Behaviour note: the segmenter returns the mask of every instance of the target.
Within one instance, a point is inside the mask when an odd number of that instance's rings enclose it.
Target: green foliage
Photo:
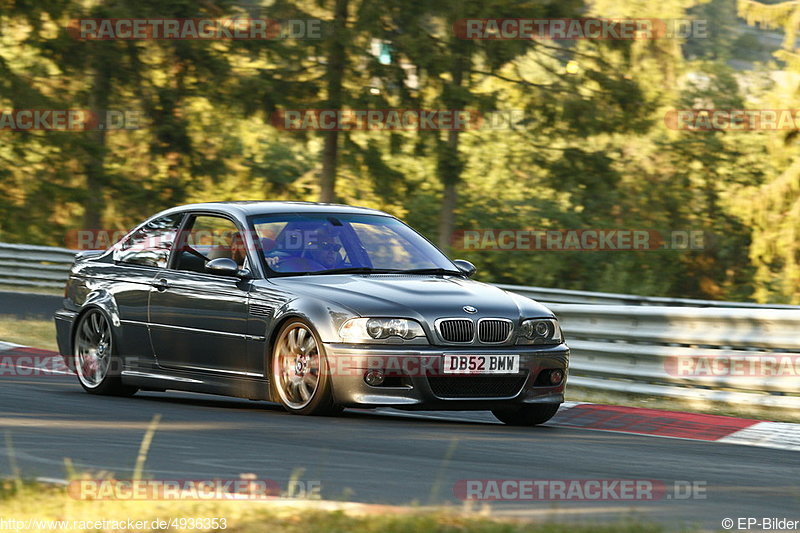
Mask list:
[[[121,109],[141,115],[141,129],[103,132],[0,132],[0,240],[63,245],[66,232],[81,227],[126,228],[157,210],[183,202],[256,198],[314,200],[325,192],[320,176],[332,170],[337,200],[382,209],[402,217],[445,247],[458,229],[597,229],[700,230],[707,234],[705,249],[607,252],[450,250],[478,264],[480,280],[683,297],[800,301],[800,195],[797,132],[675,131],[663,121],[669,110],[692,108],[798,108],[800,55],[787,43],[778,58],[788,67],[783,73],[733,71],[727,61],[740,58],[752,34],[739,32],[732,2],[725,0],[567,0],[489,0],[303,0],[190,2],[185,0],[56,0],[29,2],[0,1],[0,109]],[[151,18],[238,17],[323,20],[326,30],[321,39],[197,41],[80,41],[67,32],[71,20],[82,17]],[[462,18],[560,18],[582,16],[709,20],[709,36],[623,41],[463,40],[453,32],[454,24]],[[342,131],[331,144],[329,132],[290,132],[274,128],[270,119],[278,110],[332,107],[359,109],[466,109],[472,112],[514,111],[518,117],[509,125],[461,131]],[[800,16],[796,3],[772,4],[738,0],[738,14],[753,24],[785,29],[789,40]],[[372,55],[373,42],[382,42],[383,57]]]
[[[800,304],[800,159],[797,154],[798,129],[770,133],[762,145],[763,157],[772,164],[763,180],[743,184],[729,200],[732,210],[751,231],[752,241],[749,251],[749,259],[755,272],[754,277],[755,296],[756,300]],[[779,74],[775,86],[759,95],[759,107],[766,109],[796,109],[800,102],[800,85],[798,81],[800,66],[796,44],[797,29],[800,24],[800,5],[796,2],[783,2],[776,4],[768,4],[747,0],[738,0],[739,15],[745,17],[749,23],[765,27],[782,29],[785,35],[782,47],[774,56],[787,62],[787,69]]]

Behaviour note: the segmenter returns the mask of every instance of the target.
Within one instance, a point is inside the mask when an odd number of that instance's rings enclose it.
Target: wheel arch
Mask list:
[[[337,340],[334,336],[338,337],[338,329],[344,321],[356,315],[350,311],[325,301],[308,298],[298,298],[287,303],[275,313],[275,317],[270,326],[270,330],[266,332],[265,339],[264,357],[265,373],[270,384],[270,401],[279,401],[274,396],[272,384],[272,359],[275,346],[278,336],[286,324],[296,320],[301,321],[312,328],[319,342],[321,351],[325,352],[325,343]]]
[[[88,294],[81,305],[70,327],[69,342],[69,352],[68,356],[70,360],[68,366],[74,367],[74,349],[76,330],[82,318],[89,312],[94,309],[100,310],[105,316],[111,326],[112,342],[116,345],[120,339],[119,331],[121,324],[118,307],[113,295],[111,292],[104,289],[96,289]]]
[[[272,324],[272,331],[268,332],[267,337],[271,344],[274,340],[278,330],[284,325],[285,321],[294,318],[300,319],[310,324],[315,330],[322,343],[339,342],[339,330],[342,324],[348,319],[361,316],[347,308],[329,301],[305,297],[301,297],[288,302],[276,311],[274,320]]]

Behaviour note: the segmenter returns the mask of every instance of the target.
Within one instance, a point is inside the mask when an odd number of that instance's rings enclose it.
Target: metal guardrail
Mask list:
[[[797,375],[776,377],[743,377],[731,375],[684,375],[676,370],[680,364],[701,358],[715,358],[719,360],[746,360],[755,356],[800,358],[800,307],[653,297],[506,285],[497,285],[502,288],[545,303],[558,315],[572,351],[570,366],[570,384],[591,389],[693,400],[704,400],[733,404],[748,404],[779,408],[800,408],[800,380]],[[0,284],[28,287],[62,288],[76,251],[61,248],[0,243]]]
[[[0,284],[23,287],[63,288],[75,255],[76,251],[63,248],[18,244],[0,243]]]
[[[559,318],[571,349],[570,366],[570,383],[587,389],[733,404],[745,404],[784,409],[800,409],[800,310],[651,307],[638,307],[611,305],[549,304]]]
[[[800,309],[800,306],[780,304],[761,304],[745,302],[734,302],[710,300],[642,296],[625,294],[582,291],[548,288],[498,284],[497,286],[505,290],[517,293],[544,303],[584,304],[605,305],[697,307],[768,309]]]

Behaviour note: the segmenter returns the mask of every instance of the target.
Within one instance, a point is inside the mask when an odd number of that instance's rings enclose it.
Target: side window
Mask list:
[[[176,214],[159,218],[148,223],[135,232],[119,246],[114,256],[115,261],[132,264],[162,268],[166,267],[170,251],[174,242],[177,230],[183,215]]]
[[[182,245],[174,265],[175,269],[205,273],[205,264],[209,261],[222,257],[233,259],[241,267],[247,267],[246,241],[234,223],[227,218],[210,215],[197,215],[180,238]]]

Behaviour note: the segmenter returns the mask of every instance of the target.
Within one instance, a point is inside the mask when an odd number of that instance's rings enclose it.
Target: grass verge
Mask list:
[[[85,528],[81,522],[118,521],[118,525],[110,523],[100,530],[149,532],[168,529],[158,527],[153,521],[178,519],[177,524],[168,531],[214,531],[213,527],[189,527],[189,519],[205,519],[224,519],[225,527],[216,529],[232,533],[261,533],[266,531],[276,533],[336,532],[347,533],[597,533],[660,533],[663,529],[659,525],[635,521],[583,524],[563,522],[531,522],[499,519],[451,510],[432,511],[380,506],[358,506],[352,509],[331,509],[333,502],[284,502],[273,500],[264,502],[110,501],[86,501],[71,498],[64,487],[31,483],[19,484],[7,480],[0,491],[0,518],[22,523],[30,531],[52,531],[52,521],[60,521],[59,531],[98,530],[93,527]],[[128,528],[127,520],[143,523],[144,527]],[[180,519],[186,520],[182,528]]]
[[[6,315],[0,315],[0,341],[8,342],[57,351],[55,325],[52,319],[48,320],[42,319],[20,319],[14,316]]]
[[[50,295],[63,296],[64,292],[64,288],[57,288],[34,286],[21,286],[4,284],[0,283],[0,291],[5,292],[17,292],[41,294],[46,294]]]

